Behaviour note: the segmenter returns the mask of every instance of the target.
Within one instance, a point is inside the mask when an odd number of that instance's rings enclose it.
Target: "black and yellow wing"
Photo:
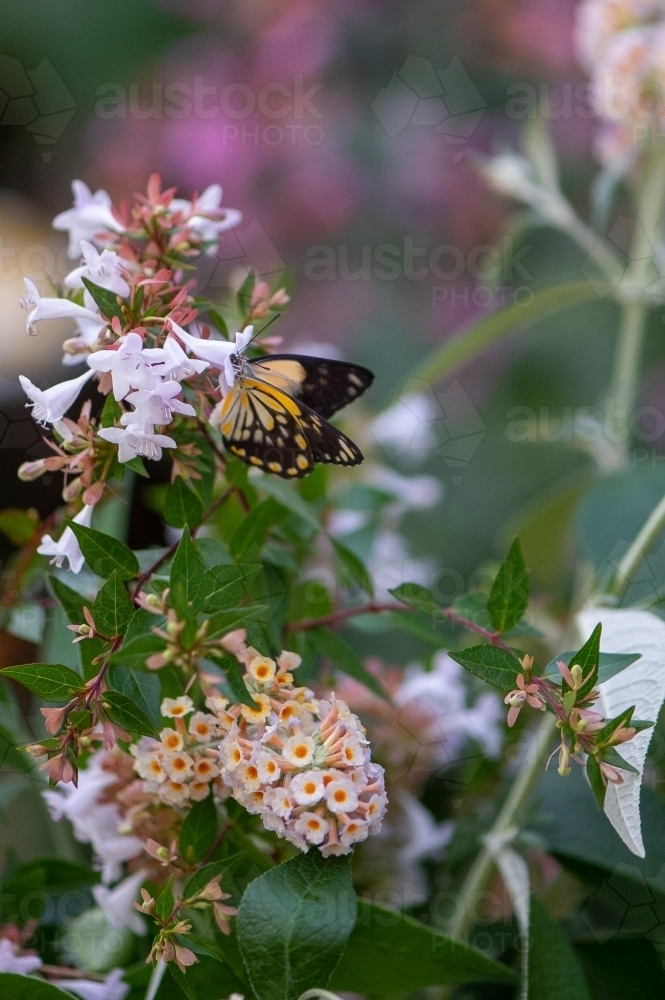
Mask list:
[[[301,478],[311,472],[317,463],[353,466],[363,462],[363,455],[355,443],[318,413],[277,386],[246,376],[224,398],[219,411],[219,425],[226,448],[248,465],[259,468],[287,479]]]
[[[284,391],[326,419],[358,397],[372,384],[375,375],[366,368],[342,361],[314,358],[308,356],[283,354],[254,359],[249,363],[256,378]]]

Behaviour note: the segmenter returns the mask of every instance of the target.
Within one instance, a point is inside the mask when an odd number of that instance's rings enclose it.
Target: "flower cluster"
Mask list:
[[[179,418],[213,419],[222,397],[234,384],[236,373],[230,357],[255,339],[251,322],[266,317],[289,301],[283,289],[272,291],[263,281],[253,285],[240,311],[241,332],[229,340],[224,322],[216,312],[212,320],[223,330],[223,338],[211,337],[211,328],[198,320],[200,302],[194,297],[194,281],[186,275],[200,255],[215,252],[221,233],[240,222],[240,212],[221,207],[222,188],[213,184],[192,201],[176,198],[174,189],[162,191],[158,175],[150,177],[146,196],[139,196],[131,210],[114,208],[106,191],[91,192],[80,180],[73,183],[75,206],[57,216],[53,226],[70,234],[69,255],[81,262],[65,277],[61,297],[42,297],[32,280],[25,279],[28,332],[35,335],[42,320],[71,319],[76,333],[64,342],[64,365],[87,365],[82,375],[42,390],[24,376],[19,377],[37,423],[52,427],[54,439],[45,439],[55,455],[23,464],[18,476],[29,481],[50,470],[65,473],[64,501],[74,503],[82,493],[83,511],[71,510],[88,527],[92,510],[120,465],[141,459],[160,460],[165,448],[173,452],[173,474],[198,479],[194,458],[201,453],[186,433],[177,433]],[[78,573],[83,561],[73,533],[67,528],[59,540],[45,535],[39,550],[59,566],[67,559],[70,569]],[[100,420],[90,420],[90,403],[85,403],[77,423],[65,416],[91,381],[108,398]]]
[[[205,799],[213,791],[221,800],[229,794],[220,781],[220,770],[216,748],[223,733],[231,728],[232,720],[226,713],[227,699],[220,696],[208,698],[206,704],[215,714],[195,711],[193,701],[185,695],[174,699],[165,697],[161,706],[162,716],[173,720],[175,728],[168,727],[162,730],[159,740],[144,736],[138,743],[131,746],[131,752],[135,759],[134,768],[143,781],[143,790],[169,806],[177,807]]]
[[[665,121],[665,63],[662,56],[665,51],[665,10],[659,0],[584,0],[577,8],[576,40],[580,61],[590,74],[592,83],[591,93],[594,110],[606,125],[599,142],[599,152],[604,162],[630,164],[637,150],[653,128],[659,133]]]
[[[345,854],[371,833],[379,833],[387,805],[383,768],[371,761],[364,727],[344,702],[332,696],[330,700],[317,700],[308,688],[294,688],[291,672],[301,661],[295,654],[283,652],[277,661],[254,653],[250,646],[245,681],[255,706],[240,705],[231,729],[220,745],[221,778],[232,790],[232,794],[249,812],[259,814],[265,827],[304,851],[316,844],[324,856]]]

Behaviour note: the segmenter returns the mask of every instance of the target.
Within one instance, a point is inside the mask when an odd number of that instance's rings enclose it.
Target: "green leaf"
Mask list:
[[[314,508],[300,495],[292,484],[277,477],[262,473],[252,475],[251,481],[261,492],[269,494],[288,510],[300,517],[313,528],[318,531],[322,526]]]
[[[183,898],[188,899],[192,898],[200,893],[212,880],[230,870],[233,866],[242,856],[239,852],[219,861],[211,862],[201,867],[187,882],[183,891]]]
[[[418,611],[425,614],[441,617],[441,607],[432,594],[428,589],[416,583],[407,582],[389,591],[396,599]]]
[[[133,471],[144,478],[150,478],[150,475],[146,468],[142,458],[138,455],[123,464],[125,468]]]
[[[202,605],[202,610],[209,613],[235,606],[243,595],[247,592],[247,586],[251,581],[262,569],[261,565],[244,564],[240,566],[232,564],[228,565],[223,564],[211,568],[204,573],[202,591],[205,596]]]
[[[431,385],[446,376],[482,352],[491,344],[506,336],[514,334],[548,316],[567,308],[598,299],[597,287],[587,280],[556,284],[535,292],[528,303],[519,302],[497,311],[473,324],[435,349],[426,359],[417,366],[410,378]],[[634,537],[630,535],[614,537]]]
[[[228,326],[223,316],[216,310],[211,308],[211,309],[206,310],[213,324],[216,328],[223,336],[227,341],[229,338]]]
[[[540,902],[532,896],[530,903],[530,934],[528,999],[536,1000],[591,1000],[587,982],[571,943],[559,924],[551,919]]]
[[[148,611],[143,608],[139,608],[134,611],[131,619],[124,633],[124,643],[126,644],[141,636],[152,635],[152,629],[156,627],[161,627],[164,622],[164,616],[158,615]]]
[[[246,317],[251,305],[251,300],[255,285],[256,277],[254,272],[250,270],[237,293],[238,308],[242,316]]]
[[[128,697],[147,718],[157,730],[163,728],[163,720],[160,713],[161,695],[161,689],[158,674],[142,670],[131,671],[126,665],[111,663],[108,670],[108,684],[111,689]]]
[[[39,517],[35,510],[29,511],[18,508],[6,508],[0,511],[0,533],[4,534],[15,546],[23,546],[31,539],[35,532],[39,523]]]
[[[117,294],[96,284],[84,276],[82,280],[85,286],[98,306],[103,315],[111,319],[115,317],[122,319],[123,315],[122,308]]]
[[[109,690],[104,693],[102,700],[106,713],[110,720],[131,734],[140,736],[145,735],[159,737],[158,729],[128,695],[117,691]]]
[[[130,548],[118,539],[97,530],[80,525],[68,519],[67,524],[71,527],[78,540],[82,552],[91,570],[99,576],[106,579],[116,570],[121,580],[130,579],[139,575],[139,566],[137,558]]]
[[[239,947],[253,988],[258,1000],[296,1000],[303,991],[314,986],[325,987],[341,956],[355,922],[356,900],[352,885],[349,857],[323,858],[317,849],[301,854],[267,872],[250,883],[241,902],[236,922]]]
[[[492,960],[476,949],[464,943],[452,940],[431,927],[403,914],[363,899],[359,899],[357,920],[342,958],[329,983],[330,990],[376,995],[407,992],[432,986],[473,982],[495,982],[514,983],[517,977],[511,969]]]
[[[484,644],[449,652],[450,657],[472,673],[493,686],[505,691],[511,690],[515,687],[517,675],[521,672],[520,664],[516,658],[506,651],[498,647]]]
[[[519,622],[527,608],[529,596],[528,575],[517,537],[512,544],[507,557],[502,564],[494,581],[487,604],[488,612],[494,629],[499,633],[507,632]]]
[[[336,633],[327,628],[317,628],[309,631],[319,652],[331,660],[335,667],[357,680],[385,701],[392,705],[391,699],[386,691],[376,678],[367,670],[355,650],[342,638]]]
[[[193,804],[183,823],[179,839],[179,854],[189,866],[203,860],[213,847],[217,833],[218,821],[217,813],[213,797],[211,792],[206,798]]]
[[[177,528],[183,528],[187,526],[194,529],[199,523],[203,513],[203,508],[199,499],[185,483],[182,477],[178,476],[168,490],[164,504],[162,514],[167,523]]]
[[[130,641],[125,641],[118,651],[112,654],[109,660],[113,663],[121,663],[131,668],[140,670],[145,668],[145,660],[152,654],[163,651],[165,647],[165,641],[157,635],[138,635]]]
[[[179,544],[172,562],[170,580],[170,600],[173,607],[181,618],[194,619],[200,606],[202,584],[204,573],[203,565],[191,537],[189,528],[185,527]]]
[[[243,675],[237,660],[232,654],[225,654],[218,662],[225,673],[230,687],[238,702],[256,708],[256,703],[252,698],[243,679]]]
[[[108,638],[112,638],[122,635],[126,629],[134,613],[134,607],[128,595],[125,587],[116,570],[114,570],[107,582],[100,589],[95,600],[92,611],[96,626],[99,632]]]
[[[598,760],[592,756],[588,756],[586,763],[586,774],[592,791],[596,799],[599,808],[603,809],[606,793],[606,784],[603,780]]]
[[[426,621],[414,612],[406,610],[397,610],[378,617],[386,617],[393,626],[439,650],[445,642],[444,636],[435,629]]]
[[[111,391],[106,397],[100,418],[100,423],[101,427],[105,428],[113,426],[120,421],[123,411],[116,399]]]
[[[272,524],[276,522],[280,516],[280,510],[278,504],[270,497],[257,505],[245,516],[232,536],[230,543],[230,552],[235,561],[256,561]]]
[[[332,543],[338,558],[350,580],[356,584],[366,593],[371,596],[374,596],[374,588],[372,580],[366,567],[362,560],[352,551],[340,542],[333,538],[331,538]]]
[[[16,680],[33,693],[47,701],[58,702],[66,702],[82,692],[85,688],[82,678],[68,667],[58,664],[51,664],[33,663],[2,669],[1,675]]]
[[[642,654],[636,653],[632,654],[606,653],[601,652],[599,659],[599,669],[596,683],[600,684],[608,680],[639,659]],[[561,682],[561,674],[557,666],[557,661],[561,660],[569,666],[577,654],[568,650],[553,658],[547,665],[542,676]]]
[[[165,922],[170,916],[174,907],[174,898],[172,888],[174,878],[172,874],[167,884],[155,901],[155,914],[158,919]]]
[[[583,646],[571,659],[571,665],[579,664],[582,669],[582,676],[588,678],[578,691],[578,698],[582,697],[590,692],[597,684],[600,659],[600,643],[602,627],[600,622],[595,628],[591,636]],[[562,689],[564,693],[570,689],[562,677]]]
[[[85,622],[83,611],[84,607],[92,608],[93,602],[68,586],[52,574],[49,578],[49,582],[54,595],[60,603],[70,624],[80,625]],[[98,638],[87,638],[75,645],[80,661],[84,678],[89,679],[97,674],[99,667],[91,662],[103,652],[107,644]]]
[[[613,746],[607,746],[598,755],[600,759],[604,762],[628,772],[639,773],[638,769],[624,759]]]
[[[34,977],[10,973],[0,973],[0,994],[4,1000],[71,1000],[71,993],[63,991],[48,983]]]

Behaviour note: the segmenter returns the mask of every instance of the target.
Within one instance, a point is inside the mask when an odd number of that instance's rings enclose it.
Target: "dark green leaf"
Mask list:
[[[236,921],[238,941],[253,989],[259,1000],[296,1000],[304,990],[316,986],[325,987],[341,956],[354,924],[356,913],[356,900],[352,884],[348,857],[323,858],[316,849],[283,863],[251,882],[242,899]]]
[[[130,470],[145,478],[150,478],[150,476],[141,457],[138,455],[123,464],[125,468]]]
[[[355,650],[341,637],[336,633],[327,628],[317,628],[310,631],[318,651],[331,660],[334,666],[363,684],[370,690],[389,703],[391,703],[391,699],[386,691],[376,678],[367,670]]]
[[[593,689],[597,682],[600,658],[600,643],[602,626],[600,622],[595,628],[591,636],[579,651],[571,659],[571,667],[578,663],[582,669],[582,676],[587,679],[579,690],[578,697],[582,697]],[[566,681],[562,679],[562,689],[564,693],[569,690]]]
[[[218,331],[222,334],[225,339],[229,339],[228,327],[225,318],[216,310],[212,309],[208,309],[208,314],[212,322]]]
[[[451,940],[436,930],[410,917],[363,899],[359,899],[357,920],[342,959],[332,975],[329,985],[331,990],[376,995],[407,993],[430,986],[474,982],[495,982],[514,983],[516,978],[512,970],[492,960],[476,949],[464,943]]]
[[[500,568],[491,590],[487,605],[489,615],[495,631],[503,633],[514,627],[522,617],[528,605],[529,593],[528,575],[521,551],[519,541],[516,537],[506,558]]]
[[[98,306],[103,315],[111,319],[115,317],[122,319],[123,315],[122,309],[119,298],[117,294],[96,284],[84,276],[82,280],[86,288]]]
[[[164,724],[160,713],[161,693],[159,677],[154,673],[143,670],[130,670],[127,666],[111,662],[108,672],[108,684],[111,689],[127,696],[148,719],[158,731]]]
[[[203,513],[202,505],[199,499],[185,483],[182,477],[178,476],[168,490],[162,513],[164,518],[167,523],[177,528],[183,528],[187,526],[194,529],[199,523]]]
[[[626,771],[634,773],[639,773],[638,769],[624,759],[613,746],[607,746],[598,754],[601,760],[615,767],[620,768]]]
[[[159,735],[159,730],[129,696],[120,692],[110,690],[105,692],[102,699],[105,710],[110,720],[131,734],[140,736],[145,735],[156,737]]]
[[[152,634],[152,628],[161,627],[164,622],[164,617],[150,612],[143,608],[139,608],[134,611],[131,619],[124,633],[124,643],[126,644],[132,641],[137,637]]]
[[[237,294],[238,306],[242,316],[246,317],[250,308],[252,296],[254,290],[256,277],[254,271],[249,271],[240,288]]]
[[[202,563],[190,534],[189,528],[185,527],[171,566],[170,587],[170,600],[175,610],[182,618],[193,619],[199,609],[202,596],[201,591],[204,572]]]
[[[261,565],[244,564],[240,566],[223,564],[214,567],[206,571],[203,578],[202,591],[204,595],[202,610],[209,613],[235,606],[243,595],[247,592],[247,587],[250,582],[262,569]]]
[[[356,584],[366,593],[372,597],[374,594],[374,586],[368,571],[365,565],[357,555],[347,547],[335,539],[331,538],[336,554],[350,580]]]
[[[595,1000],[623,1000],[634,997],[640,1000],[661,1000],[665,995],[665,972],[653,942],[645,939],[622,939],[618,934],[612,934],[609,940],[591,941],[576,944],[576,951],[580,957]]]
[[[120,421],[123,411],[119,404],[116,400],[112,392],[107,394],[100,418],[100,423],[101,427],[105,428],[113,426]]]
[[[206,798],[193,804],[183,823],[179,839],[179,854],[189,866],[203,860],[213,847],[217,831],[218,821],[216,809],[213,797],[211,792]]]
[[[389,591],[396,599],[418,611],[425,614],[441,617],[441,607],[432,594],[428,589],[416,583],[407,582]]]
[[[601,652],[599,660],[599,670],[596,684],[605,682],[642,657],[637,653],[631,654],[608,653]],[[542,676],[561,682],[561,674],[557,666],[557,661],[561,660],[569,666],[577,654],[568,650],[553,658],[547,665]]]
[[[280,517],[280,506],[270,497],[260,503],[244,516],[230,541],[230,551],[233,558],[238,562],[255,562],[266,539],[269,529]]]
[[[252,707],[256,707],[256,703],[252,698],[243,679],[243,675],[238,662],[234,655],[227,654],[220,658],[218,662],[225,673],[230,687],[238,702],[248,705]]]
[[[10,973],[0,973],[0,994],[4,1000],[71,1000],[71,994],[63,991],[48,983],[34,977]]]
[[[604,805],[606,790],[606,784],[603,779],[598,761],[594,756],[588,756],[586,763],[586,774],[592,791],[601,810]]]
[[[521,672],[520,664],[516,658],[506,651],[498,647],[487,644],[483,644],[455,651],[450,651],[449,655],[466,669],[491,685],[505,691],[512,690],[515,686],[517,674]]]
[[[167,884],[155,901],[155,914],[158,919],[162,921],[168,920],[174,908],[174,897],[172,892],[172,888],[174,877],[171,876]]]
[[[300,517],[313,528],[318,531],[321,527],[319,518],[314,508],[308,503],[303,498],[290,483],[277,477],[266,474],[263,474],[252,480],[261,492],[268,493],[289,511]]]
[[[551,919],[540,902],[532,896],[530,906],[529,983],[528,992],[528,1000],[591,1000],[586,980],[571,943],[559,924]]]
[[[92,611],[96,626],[99,632],[107,638],[112,638],[122,635],[134,613],[134,607],[128,595],[125,586],[115,569],[108,580],[99,591],[95,600]]]
[[[83,554],[91,570],[99,576],[106,579],[116,570],[121,579],[125,580],[138,576],[139,572],[138,560],[129,547],[122,542],[102,532],[68,521],[78,540]]]
[[[58,664],[50,664],[35,663],[5,668],[0,673],[5,677],[9,677],[17,681],[32,692],[47,701],[58,702],[66,702],[84,690],[84,684],[82,678],[68,667]]]
[[[188,975],[180,970],[174,962],[170,962],[167,967],[170,974],[173,979],[178,985],[187,998],[187,1000],[201,1000],[192,982],[192,978]]]
[[[125,641],[121,647],[110,657],[111,663],[121,663],[135,669],[144,669],[147,658],[152,654],[163,651],[165,647],[165,641],[156,635],[144,635],[137,636],[130,641]]]
[[[183,891],[183,898],[190,899],[199,894],[212,880],[228,871],[242,856],[239,852],[219,861],[211,862],[201,867],[187,882]]]

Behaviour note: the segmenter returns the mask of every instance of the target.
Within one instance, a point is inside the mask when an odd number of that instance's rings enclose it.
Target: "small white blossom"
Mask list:
[[[72,529],[67,525],[59,538],[56,542],[49,534],[44,534],[37,551],[40,554],[52,557],[51,564],[61,567],[65,559],[69,561],[69,568],[75,575],[79,573],[85,561],[77,539]],[[72,519],[76,523],[88,527],[90,527],[93,505],[85,505],[81,511]]]
[[[33,281],[24,277],[25,295],[20,301],[21,307],[28,311],[26,327],[29,334],[33,335],[37,333],[35,323],[44,320],[56,320],[68,318],[91,321],[100,326],[104,325],[99,314],[91,308],[86,308],[66,298],[54,297],[42,297]]]
[[[236,372],[233,364],[232,357],[243,352],[253,337],[253,326],[249,326],[235,335],[235,342],[222,340],[203,339],[189,334],[175,323],[171,323],[172,331],[195,355],[223,373],[223,380],[220,378],[220,389],[233,388]]]
[[[17,954],[15,947],[9,939],[5,938],[0,939],[0,973],[12,973],[26,976],[37,970],[43,964],[41,958],[37,955],[21,955]]]
[[[122,981],[124,970],[120,968],[111,971],[103,982],[99,982],[83,979],[74,979],[52,980],[54,985],[72,993],[84,1000],[124,1000],[130,990],[130,985]]]
[[[98,351],[88,357],[88,366],[98,372],[111,372],[115,400],[123,400],[131,389],[153,390],[158,386],[163,369],[157,365],[165,360],[163,348],[144,349],[142,337],[137,332],[131,332],[118,341],[117,349]]]
[[[178,445],[173,438],[154,432],[154,428],[146,427],[139,424],[131,424],[124,428],[109,427],[100,429],[97,435],[110,442],[119,445],[118,460],[122,463],[130,461],[136,457],[143,457],[153,460],[161,460],[163,448],[174,448]]]
[[[207,242],[212,243],[207,253],[214,253],[216,248],[216,242],[221,233],[238,225],[242,219],[242,213],[235,209],[225,209],[221,207],[223,191],[219,184],[212,184],[197,198],[193,201],[176,198],[171,201],[170,206],[171,210],[182,212],[185,217],[188,228]]]
[[[189,416],[195,416],[196,412],[193,406],[176,398],[183,389],[177,381],[167,381],[157,384],[153,390],[137,390],[127,395],[126,401],[135,407],[135,411],[126,413],[121,418],[121,424],[126,425],[138,424],[145,429],[151,431],[156,424],[162,425],[170,423],[174,412]]]
[[[132,905],[132,901],[136,899],[140,889],[147,876],[145,870],[140,870],[128,876],[111,889],[104,885],[97,885],[92,887],[92,893],[97,905],[101,908],[109,923],[116,930],[126,926],[137,935],[144,935],[146,931],[145,923],[140,915]]]
[[[85,288],[84,299],[86,306],[92,310],[96,307],[95,301],[81,279],[86,278],[95,284],[124,298],[129,297],[131,289],[124,275],[124,267],[122,259],[113,250],[105,249],[100,253],[89,241],[82,240],[81,247],[84,263],[70,272],[64,279],[64,283],[68,288],[77,289]]]
[[[76,179],[71,185],[74,196],[74,206],[56,216],[52,223],[55,229],[69,232],[69,256],[75,259],[81,255],[81,241],[90,240],[106,231],[123,232],[122,227],[111,211],[112,202],[107,192],[101,189],[93,194],[85,183]]]
[[[83,387],[93,375],[93,371],[89,371],[76,378],[55,385],[42,391],[23,375],[18,377],[22,388],[31,401],[25,406],[32,407],[32,416],[39,424],[58,423],[77,399]]]

